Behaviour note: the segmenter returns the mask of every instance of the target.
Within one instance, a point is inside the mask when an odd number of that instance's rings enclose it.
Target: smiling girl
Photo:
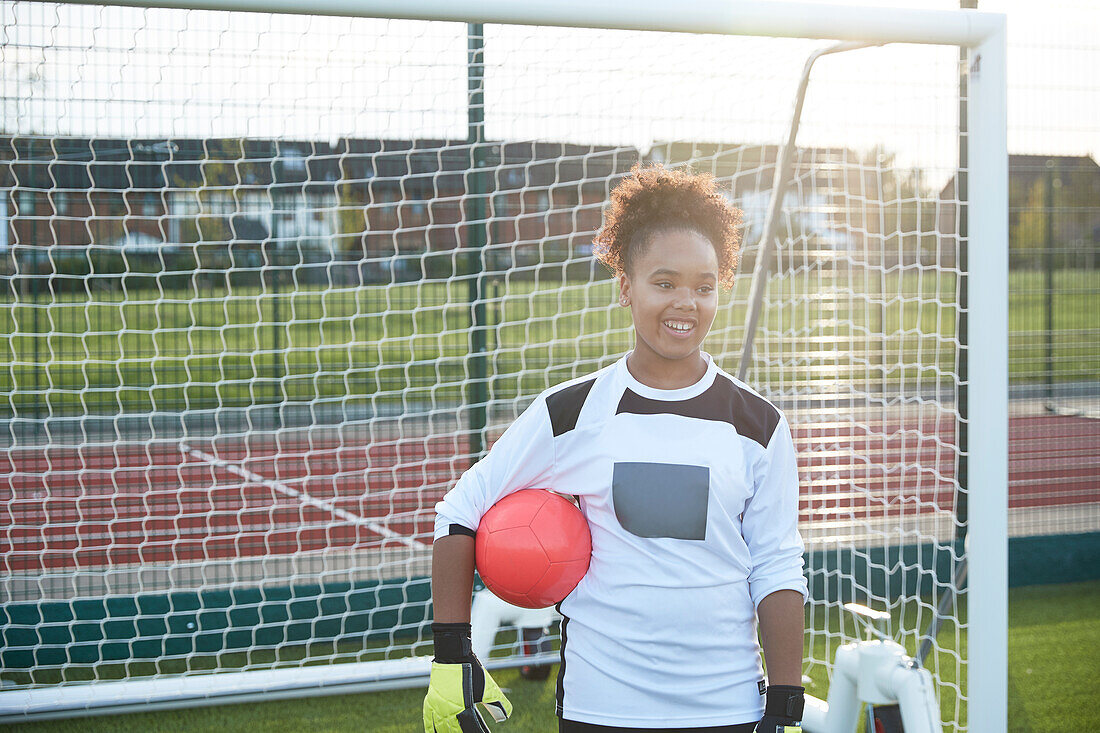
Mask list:
[[[789,425],[780,410],[719,367],[701,347],[717,311],[720,287],[731,286],[737,261],[740,215],[716,189],[712,177],[637,165],[615,190],[596,244],[597,254],[618,278],[620,304],[632,310],[635,348],[612,366],[547,390],[512,424],[485,458],[466,472],[437,506],[432,582],[436,658],[424,710],[426,731],[487,731],[473,703],[481,700],[499,721],[512,707],[470,650],[469,625],[475,531],[483,514],[504,495],[538,486],[575,496],[592,532],[590,571],[562,602],[561,653],[556,698],[560,733],[615,731],[745,733],[783,730],[801,719],[804,579],[801,541],[797,528],[797,468]],[[761,663],[761,646],[769,670],[766,684]]]

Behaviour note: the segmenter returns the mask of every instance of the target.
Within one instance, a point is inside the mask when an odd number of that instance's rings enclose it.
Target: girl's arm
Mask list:
[[[438,538],[433,545],[432,593],[435,614],[432,626],[434,655],[429,683],[423,706],[424,732],[470,730],[489,731],[476,705],[481,702],[497,722],[505,721],[512,712],[512,705],[473,653],[470,636],[471,593],[474,564],[474,538],[466,535],[454,534]]]
[[[779,590],[768,595],[761,601],[757,609],[761,641],[766,665],[769,685],[780,685],[801,686],[804,626],[803,595],[796,590]]]
[[[432,551],[432,575],[431,584],[434,619],[437,623],[469,623],[470,619],[475,553],[475,542],[474,537],[462,534],[453,534],[435,539]]]

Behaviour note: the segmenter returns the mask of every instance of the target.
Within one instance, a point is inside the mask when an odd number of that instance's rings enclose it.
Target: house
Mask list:
[[[1100,266],[1100,165],[1089,156],[1009,155],[1008,164],[1009,190],[1009,233],[1010,263],[1013,268],[1039,268],[1046,265],[1056,268],[1081,268],[1094,269]],[[939,227],[947,235],[946,242],[953,247],[959,229],[956,178],[952,177],[939,193],[940,208]]]
[[[476,151],[487,173],[472,174],[474,149],[462,140],[341,140],[334,143],[230,139],[150,141],[0,138],[0,187],[6,203],[7,271],[48,274],[63,261],[88,258],[95,250],[128,248],[131,255],[191,251],[190,268],[259,267],[265,264],[299,268],[299,275],[351,282],[442,276],[468,266],[454,251],[475,243],[470,238],[484,232],[482,269],[529,268],[540,262],[586,257],[610,188],[607,179],[624,174],[639,157],[637,151],[551,143],[485,143]],[[79,256],[54,257],[61,251]]]
[[[523,277],[552,262],[591,276],[591,245],[611,189],[643,155],[636,149],[548,142],[483,143],[475,147],[464,141],[349,139],[327,142],[223,139],[157,141],[60,138],[52,140],[0,137],[0,188],[7,193],[9,272],[50,272],[62,258],[40,256],[42,252],[122,249],[160,261],[171,255],[175,271],[278,267],[294,268],[299,281],[381,282],[452,276],[475,269]],[[882,174],[893,167],[879,152],[861,153],[846,149],[800,148],[795,151],[792,183],[787,192],[780,234],[790,241],[785,251],[820,258],[855,255],[890,264],[920,256],[922,239],[905,240],[905,233],[927,228],[896,202],[921,199],[914,181]],[[762,234],[779,146],[678,142],[656,144],[643,159],[712,169],[732,200],[746,212],[746,244],[754,245]],[[477,265],[465,253],[476,249],[481,255]],[[936,208],[932,200],[919,216]]]

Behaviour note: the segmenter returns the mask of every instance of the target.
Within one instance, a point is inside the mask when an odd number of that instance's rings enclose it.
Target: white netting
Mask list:
[[[611,363],[631,347],[631,327],[590,247],[608,192],[635,161],[652,161],[710,171],[747,216],[742,274],[706,346],[732,372],[740,360],[749,279],[800,72],[817,42],[489,26],[484,34],[484,98],[468,96],[468,27],[460,24],[69,6],[3,2],[1,183],[7,219],[2,264],[0,407],[3,413],[3,681],[17,687],[404,658],[425,652],[432,505],[540,389]],[[822,695],[835,647],[856,634],[838,608],[849,599],[889,609],[902,640],[913,652],[960,555],[957,503],[958,268],[953,181],[957,140],[958,49],[902,46],[860,50],[822,59],[811,81],[749,381],[789,412],[802,458],[802,514],[813,594],[808,672]],[[964,728],[965,627],[953,610],[930,659],[949,729]]]

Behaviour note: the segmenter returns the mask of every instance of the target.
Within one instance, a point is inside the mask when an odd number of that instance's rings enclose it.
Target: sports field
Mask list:
[[[1012,733],[1042,733],[1055,730],[1092,730],[1100,725],[1100,710],[1095,703],[1095,692],[1100,686],[1100,668],[1095,663],[1095,650],[1100,647],[1100,582],[1010,589],[1009,610],[1008,730]],[[11,729],[28,733],[163,733],[178,731],[232,733],[236,731],[311,731],[315,733],[417,733],[423,690],[412,689],[348,696],[276,701],[268,704],[240,705],[25,724]],[[493,727],[501,733],[548,733],[557,729],[554,716],[555,683],[553,671],[547,682],[524,681],[514,669],[494,674],[515,705],[515,714],[507,723]],[[815,677],[809,692],[823,697],[827,691],[826,680]],[[940,700],[945,720],[957,718],[950,700]],[[971,729],[982,730],[979,721],[970,721]],[[949,629],[943,630],[941,641],[952,635]]]
[[[128,568],[218,567],[251,563],[263,571],[253,579],[273,582],[302,558],[325,557],[325,570],[337,570],[344,554],[360,569],[368,556],[384,578],[423,574],[434,503],[465,467],[472,448],[457,410],[468,373],[468,309],[465,286],[422,283],[352,290],[217,293],[98,293],[92,298],[57,297],[49,309],[21,303],[0,307],[8,368],[0,368],[0,389],[14,390],[9,405],[21,417],[127,412],[168,414],[265,404],[335,405],[358,417],[340,424],[270,426],[115,439],[73,433],[73,441],[19,439],[0,453],[0,509],[10,520],[0,531],[0,555],[9,599],[27,601],[64,591],[48,587],[48,579],[115,569],[114,579],[148,591],[172,588],[124,571]],[[895,405],[872,412],[791,412],[802,472],[801,520],[808,547],[819,541],[889,541],[880,528],[952,542],[957,451],[951,405]],[[896,294],[871,308],[857,308],[835,280],[822,292],[809,281],[789,281],[775,296],[800,305],[770,319],[758,346],[764,355],[805,349],[807,368],[794,386],[788,373],[780,383],[802,391],[848,383],[870,392],[887,382],[936,386],[936,374],[954,372],[954,280],[893,274],[885,290]],[[562,286],[519,282],[489,290],[489,394],[502,401],[591,370],[630,345],[626,312],[610,306],[613,284]],[[1016,409],[1010,420],[1010,508],[1018,518],[1054,509],[1068,515],[1100,505],[1100,420]],[[1073,379],[1100,362],[1100,346],[1089,340],[1088,293],[1097,291],[1095,273],[1064,273],[1066,291],[1056,299],[1055,381]],[[1010,318],[1022,366],[1014,366],[1014,383],[1043,381],[1042,301],[1029,294],[1039,286],[1038,274],[1014,273]],[[709,349],[735,355],[745,309],[735,304],[721,313]],[[182,714],[182,724],[201,730],[239,707]],[[547,705],[525,704],[509,730],[551,730],[549,721],[524,716]],[[308,713],[272,713],[280,722],[330,711],[331,699],[291,704]],[[401,692],[357,698],[358,704],[405,710]],[[553,696],[553,688],[525,683],[506,671],[504,681],[537,700]],[[109,672],[71,665],[59,673],[70,679]],[[370,712],[368,730],[414,730],[400,720],[378,725]],[[337,718],[310,728],[332,731],[364,724]],[[878,343],[868,335],[882,329],[898,334]],[[949,653],[938,674],[953,680]],[[811,658],[830,659],[832,650],[821,648]],[[196,654],[192,672],[211,660]],[[744,281],[732,300],[744,303]],[[498,414],[494,436],[509,417]],[[234,667],[231,652],[217,661]]]

